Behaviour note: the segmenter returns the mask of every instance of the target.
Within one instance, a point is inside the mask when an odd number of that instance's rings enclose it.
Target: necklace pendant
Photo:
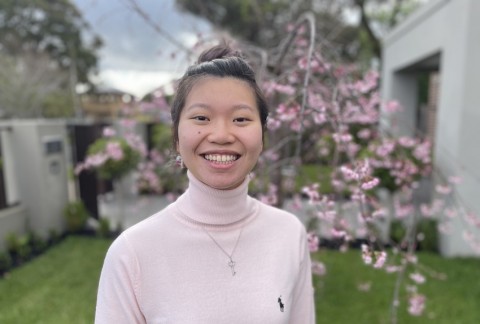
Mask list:
[[[232,272],[232,276],[235,276],[236,273],[235,268],[235,263],[231,258],[229,262],[228,261],[228,266],[230,267]]]

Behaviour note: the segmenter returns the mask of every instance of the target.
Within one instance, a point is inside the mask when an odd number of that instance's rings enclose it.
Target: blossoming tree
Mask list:
[[[421,293],[421,287],[428,277],[442,278],[441,274],[422,266],[415,252],[426,236],[418,229],[423,219],[432,220],[435,215],[439,230],[448,231],[448,220],[463,214],[467,222],[480,226],[480,219],[471,213],[461,213],[454,208],[445,208],[445,202],[453,193],[452,187],[459,179],[449,179],[446,184],[435,188],[441,199],[417,200],[418,192],[422,190],[422,180],[432,175],[431,143],[421,138],[404,137],[392,138],[388,131],[379,127],[380,119],[396,113],[401,107],[395,102],[382,102],[378,87],[379,77],[377,71],[364,71],[352,64],[346,65],[335,60],[316,39],[313,15],[305,14],[287,29],[288,36],[279,48],[267,50],[236,42],[246,52],[252,54],[252,62],[259,67],[262,84],[271,108],[268,124],[268,134],[264,153],[258,163],[253,181],[254,190],[264,202],[280,206],[287,197],[300,209],[308,208],[311,219],[308,223],[310,251],[315,252],[320,248],[322,239],[335,240],[342,252],[353,246],[359,246],[362,259],[366,265],[391,274],[395,284],[391,305],[391,322],[396,324],[401,288],[405,287],[408,294],[408,312],[414,316],[421,316],[425,308],[426,296]],[[138,183],[142,191],[166,193],[162,181],[170,176],[177,176],[181,173],[171,167],[172,152],[163,146],[146,153],[145,146],[131,140],[113,141],[112,134],[107,131],[101,149],[93,153],[80,168],[97,167],[101,173],[103,167],[112,172],[117,162],[137,161]],[[168,124],[168,98],[163,91],[156,91],[146,100],[132,104],[127,115],[131,117],[141,112],[149,111],[159,123]],[[382,233],[381,224],[399,220],[404,231],[394,241],[388,231]],[[317,166],[312,177],[307,176],[299,187],[298,177],[305,173],[305,165]],[[324,276],[327,270],[324,264],[315,260],[312,270],[316,275]],[[205,43],[201,42],[190,51],[200,50]],[[474,246],[480,246],[473,238],[466,236]],[[382,192],[392,199],[382,200]]]

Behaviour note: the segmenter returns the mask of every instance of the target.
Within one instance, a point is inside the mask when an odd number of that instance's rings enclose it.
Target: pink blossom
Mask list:
[[[103,130],[103,136],[106,137],[112,137],[116,135],[116,131],[113,128],[109,127],[105,127]]]
[[[331,232],[332,236],[335,238],[345,238],[343,237],[347,236],[347,233],[343,230],[338,230],[334,228],[332,228],[330,232]]]
[[[363,129],[357,133],[357,136],[362,139],[369,139],[371,137],[372,133],[370,129],[366,128]]]
[[[450,223],[448,222],[439,223],[437,227],[440,232],[444,234],[451,234],[452,230],[452,227]]]
[[[309,232],[307,235],[307,240],[310,253],[318,251],[319,247],[319,240],[318,236],[314,233],[313,232]]]
[[[418,142],[415,139],[407,137],[401,137],[398,139],[398,143],[402,146],[406,148],[410,148],[414,146]]]
[[[395,143],[392,141],[384,141],[376,150],[376,154],[381,157],[385,158],[387,156],[391,153],[392,153],[395,148]]]
[[[356,81],[353,86],[353,89],[358,91],[361,93],[366,93],[370,91],[376,87],[377,85],[378,76],[378,72],[374,71],[369,71],[369,72],[365,74],[365,76],[363,80]]]
[[[285,94],[290,96],[295,94],[295,88],[289,85],[284,85],[276,83],[274,84],[274,88],[277,92]]]
[[[364,263],[368,265],[372,264],[373,259],[372,256],[372,252],[371,252],[369,247],[365,244],[362,244],[361,246],[362,254],[362,258]]]
[[[361,188],[364,190],[370,190],[377,186],[380,182],[378,178],[375,177],[370,180],[366,181],[367,182],[362,183]]]
[[[102,153],[96,153],[98,154],[93,154],[86,157],[85,164],[84,164],[86,169],[97,167],[104,164],[108,159],[108,157],[106,154]]]
[[[311,115],[313,115],[313,119],[315,124],[320,125],[325,124],[323,123],[327,122],[327,117],[325,113],[321,112],[316,112]]]
[[[341,166],[340,169],[346,180],[359,180],[360,178],[360,174],[357,172],[351,169],[346,166]]]
[[[409,304],[408,311],[411,315],[415,316],[419,316],[423,313],[425,306],[425,301],[426,299],[424,295],[416,294],[414,294],[409,300]]]
[[[277,194],[278,190],[277,186],[273,184],[269,184],[268,194],[263,194],[259,196],[259,200],[268,205],[276,205],[278,202],[278,196]]]
[[[119,142],[108,142],[106,146],[106,152],[107,156],[113,160],[118,161],[124,158],[124,154],[123,150]]]
[[[435,188],[436,192],[441,194],[445,195],[449,194],[452,190],[451,187],[442,185],[437,185]]]
[[[412,279],[415,283],[420,284],[426,283],[425,282],[426,280],[424,276],[417,272],[415,272],[410,274],[410,279]]]
[[[434,205],[430,206],[426,204],[421,204],[420,207],[421,214],[425,217],[431,217],[435,215],[438,211],[438,210]]]
[[[362,148],[357,144],[352,142],[347,144],[346,151],[348,155],[349,156],[353,158],[357,155],[358,151]]]
[[[392,265],[390,265],[385,267],[385,271],[388,273],[392,273],[399,272],[402,268],[403,267]]]
[[[387,253],[384,251],[375,252],[375,256],[376,260],[374,265],[373,267],[378,269],[383,267],[387,259]]]
[[[128,129],[133,129],[137,123],[135,120],[131,119],[122,119],[120,122],[120,124],[124,127]]]
[[[327,273],[325,265],[321,262],[316,261],[312,261],[312,273],[321,276],[323,276]]]
[[[301,191],[308,196],[310,205],[311,204],[313,204],[319,201],[320,199],[320,195],[318,191],[320,185],[317,183],[315,183],[308,186],[303,187]]]
[[[372,217],[375,218],[384,218],[387,214],[387,213],[386,209],[382,208],[376,210],[372,213]]]
[[[417,272],[410,274],[410,279],[412,279],[415,283],[419,284],[423,284],[426,280],[426,278],[424,276]]]
[[[457,215],[457,211],[453,208],[449,208],[445,209],[445,215],[450,218],[455,218]]]
[[[395,213],[397,218],[402,219],[412,214],[413,213],[415,208],[414,207],[412,204],[407,204],[403,205],[398,203],[395,203],[394,208],[395,206]]]
[[[422,143],[418,145],[417,145],[413,152],[414,157],[423,162],[424,163],[430,163],[431,161],[431,143],[427,141],[426,141]]]
[[[267,127],[268,129],[273,131],[279,129],[281,126],[281,121],[272,117],[268,117],[267,122]]]
[[[351,142],[353,138],[351,134],[347,133],[342,134],[338,133],[334,133],[332,136],[335,141],[335,142],[340,143],[346,143]]]
[[[142,139],[139,135],[133,133],[129,133],[125,135],[125,139],[131,148],[137,151],[142,157],[146,157],[147,155],[147,150],[145,142]]]
[[[402,109],[400,105],[397,101],[389,101],[385,103],[384,108],[386,112],[391,113],[395,113],[401,111]]]
[[[335,210],[323,210],[318,212],[317,213],[317,217],[321,220],[323,220],[329,223],[333,223],[333,222],[335,219],[337,214]]]
[[[460,184],[462,182],[462,178],[458,176],[450,176],[449,178],[449,182],[453,184]]]
[[[163,164],[165,161],[165,157],[156,149],[152,149],[149,153],[150,158],[152,161],[153,162],[158,165]]]
[[[414,254],[408,254],[405,256],[405,260],[410,263],[415,264],[419,263],[418,262],[418,257]]]

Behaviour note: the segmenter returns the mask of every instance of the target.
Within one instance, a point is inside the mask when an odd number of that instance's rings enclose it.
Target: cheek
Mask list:
[[[252,133],[251,142],[251,149],[257,153],[258,155],[262,152],[263,148],[263,143],[262,130],[255,132]]]
[[[194,129],[188,125],[184,125],[180,124],[179,128],[178,137],[177,150],[181,153],[191,152],[193,150],[198,146],[201,141],[202,137],[202,132]]]

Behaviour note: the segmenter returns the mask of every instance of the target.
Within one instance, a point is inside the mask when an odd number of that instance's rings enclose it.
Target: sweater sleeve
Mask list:
[[[113,242],[106,255],[100,278],[97,299],[95,319],[95,324],[113,323],[117,324],[128,323],[146,323],[145,319],[140,308],[138,298],[138,276],[139,268],[137,260],[133,251],[125,238],[122,234],[118,239]]]
[[[300,248],[301,261],[299,273],[296,282],[293,293],[293,305],[290,323],[315,324],[315,319],[314,291],[312,282],[311,263],[310,255],[307,243],[305,230],[304,232],[303,230]]]

